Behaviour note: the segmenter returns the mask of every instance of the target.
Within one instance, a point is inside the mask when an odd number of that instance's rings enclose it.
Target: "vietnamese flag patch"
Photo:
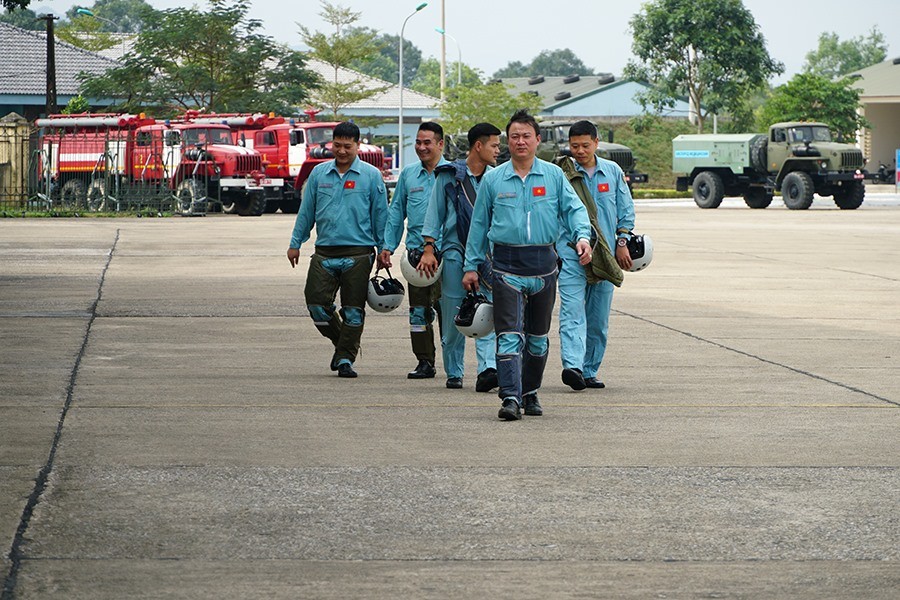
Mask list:
[[[349,180],[344,183],[344,189],[355,189],[355,183],[357,183],[353,180]]]
[[[601,192],[609,192],[610,188],[608,183],[599,183],[598,186],[598,191]]]
[[[533,187],[533,188],[532,192],[534,197],[541,197],[546,196],[546,188],[542,186],[538,186],[540,187]]]

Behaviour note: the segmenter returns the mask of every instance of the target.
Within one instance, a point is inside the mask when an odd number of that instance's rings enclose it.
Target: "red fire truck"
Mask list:
[[[272,189],[267,192],[266,212],[276,212],[279,208],[285,213],[296,213],[300,207],[302,187],[314,166],[333,158],[331,147],[333,130],[338,122],[317,122],[313,119],[317,111],[306,111],[309,121],[300,121],[272,115],[257,114],[253,115],[229,114],[207,115],[202,118],[204,122],[226,125],[232,128],[235,142],[239,145],[259,151],[266,169],[266,177],[283,180],[284,186],[279,190]],[[360,143],[359,158],[382,171],[386,184],[391,185],[392,179],[390,159],[386,159],[380,147],[366,143]]]
[[[266,188],[282,188],[283,180],[266,177],[261,155],[252,149],[235,144],[229,126],[198,121],[197,112],[188,112],[183,119],[160,121],[141,115],[56,115],[35,121],[43,130],[41,146],[43,155],[42,178],[53,183],[63,204],[96,210],[111,209],[110,202],[126,195],[153,190],[164,191],[171,197],[174,211],[185,216],[205,213],[209,204],[221,204],[224,210],[242,215],[260,215],[265,211]]]

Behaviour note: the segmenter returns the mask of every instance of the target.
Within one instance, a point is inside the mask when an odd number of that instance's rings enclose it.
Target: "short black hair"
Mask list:
[[[340,123],[333,129],[333,138],[353,139],[354,141],[358,143],[360,139],[360,128],[355,124],[349,121]]]
[[[501,134],[501,130],[492,124],[485,122],[474,125],[468,132],[467,137],[470,149],[474,145],[476,141],[483,140],[492,136],[498,136]]]
[[[540,135],[540,131],[539,126],[535,118],[524,109],[520,109],[515,112],[510,119],[506,127],[506,133],[509,134],[510,126],[514,123],[520,123],[530,125],[534,130],[536,135]]]
[[[571,138],[577,136],[589,135],[592,140],[598,139],[598,133],[595,124],[586,120],[582,120],[573,124],[569,129],[568,137]]]
[[[436,122],[431,121],[427,121],[420,124],[417,131],[429,131],[435,134],[436,139],[440,140],[444,140],[444,131],[441,125]]]

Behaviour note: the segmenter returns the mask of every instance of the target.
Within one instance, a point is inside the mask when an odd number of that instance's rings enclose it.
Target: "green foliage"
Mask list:
[[[46,25],[45,21],[38,20],[38,16],[32,9],[14,9],[10,8],[0,15],[0,21],[23,29],[35,31],[42,31],[46,29]],[[42,15],[47,13],[41,12]]]
[[[672,162],[672,139],[678,135],[696,132],[695,128],[685,119],[674,120],[645,115],[631,120],[625,123],[597,123],[598,130],[602,139],[607,140],[607,131],[612,130],[614,134],[614,142],[626,145],[632,149],[636,162],[636,170],[649,174],[649,184],[655,188],[674,187],[675,177],[671,170]]]
[[[493,78],[527,77],[539,75],[550,76],[566,76],[574,74],[583,75],[594,75],[593,70],[586,66],[583,61],[569,49],[558,49],[556,50],[542,50],[527,66],[518,61],[510,62],[503,68],[494,73]]]
[[[867,121],[856,113],[859,106],[859,91],[851,87],[852,81],[846,78],[835,82],[823,76],[806,73],[796,74],[788,83],[776,88],[765,103],[757,112],[757,126],[759,131],[765,131],[773,123],[785,121],[816,121],[826,123],[837,134],[844,139],[853,139],[857,130],[868,125]]]
[[[351,28],[347,32],[362,32],[373,36],[377,52],[363,60],[354,60],[349,66],[354,69],[366,74],[394,84],[399,83],[399,35],[384,34],[368,28]],[[414,80],[422,58],[422,51],[407,39],[404,39],[404,85]]]
[[[88,100],[81,95],[78,95],[71,98],[65,107],[60,111],[64,114],[79,114],[88,112],[90,108],[90,104]]]
[[[55,28],[55,34],[58,39],[89,51],[96,52],[113,47],[120,43],[119,39],[103,30],[103,22],[95,18],[84,15],[75,15],[72,20]]]
[[[10,11],[18,9],[26,9],[32,0],[0,0],[0,6]]]
[[[822,33],[819,38],[818,48],[807,54],[803,69],[803,73],[811,73],[832,79],[884,61],[887,55],[887,47],[884,36],[876,27],[872,28],[867,37],[861,36],[841,42],[836,33]]]
[[[492,78],[502,78],[525,77],[529,71],[529,65],[525,65],[520,61],[510,61],[506,66],[500,69],[493,74]]]
[[[441,123],[446,131],[466,131],[478,122],[489,122],[504,130],[509,119],[515,111],[523,108],[535,115],[542,107],[540,98],[529,94],[512,95],[505,85],[498,83],[468,87],[464,86],[454,91],[443,106]]]
[[[440,62],[437,58],[431,57],[421,63],[416,77],[410,87],[416,91],[435,97],[440,97]],[[480,71],[463,63],[461,72],[462,78],[462,87],[482,86],[482,75]],[[445,80],[446,86],[445,90],[448,94],[457,88],[459,62],[453,62],[446,65]]]
[[[369,28],[352,28],[348,27],[360,19],[361,13],[323,0],[320,16],[336,29],[330,36],[320,32],[313,32],[301,25],[300,30],[303,41],[311,49],[309,54],[332,67],[333,76],[326,79],[313,94],[313,101],[331,110],[332,114],[339,115],[341,109],[361,100],[375,95],[387,88],[368,88],[360,78],[341,82],[338,75],[341,68],[348,68],[355,62],[365,62],[377,53],[376,33]]]
[[[217,112],[275,111],[291,112],[294,106],[305,101],[310,88],[317,83],[314,74],[305,69],[302,55],[274,42],[270,37],[259,34],[261,21],[248,19],[249,0],[237,0],[232,5],[223,0],[211,0],[211,9],[206,13],[195,7],[155,11],[147,8],[141,16],[144,27],[122,66],[97,77],[82,75],[82,94],[89,97],[111,97],[124,99],[115,108],[129,111],[154,110],[171,115],[190,108],[200,108]]]
[[[657,111],[673,106],[676,100],[688,96],[700,109],[698,130],[702,132],[705,117],[713,113],[720,114],[726,111],[741,113],[745,97],[766,84],[769,76],[783,72],[783,65],[773,60],[767,52],[765,42],[753,17],[740,0],[653,0],[644,4],[642,9],[630,22],[634,36],[632,48],[640,62],[631,61],[624,72],[627,77],[650,82],[654,86],[637,98],[646,108],[651,107]]]
[[[153,8],[144,0],[97,0],[93,6],[88,7],[95,16],[100,25],[100,31],[126,33],[138,33],[143,27],[142,16],[147,10]],[[82,16],[77,13],[80,6],[76,4],[67,11],[66,16],[73,22]]]

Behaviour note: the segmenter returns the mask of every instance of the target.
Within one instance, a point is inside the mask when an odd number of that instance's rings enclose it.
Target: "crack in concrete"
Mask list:
[[[75,384],[81,363],[84,356],[93,324],[97,316],[97,308],[102,296],[104,281],[119,241],[121,229],[117,229],[115,238],[109,251],[107,260],[101,272],[96,295],[88,312],[90,316],[86,327],[81,346],[74,362],[67,387],[66,399],[63,406],[47,460],[35,480],[35,485],[25,505],[9,554],[11,565],[0,594],[0,600],[13,600],[18,573],[23,559],[22,546],[34,511],[46,488],[49,477],[52,471],[65,420],[72,403]]]

